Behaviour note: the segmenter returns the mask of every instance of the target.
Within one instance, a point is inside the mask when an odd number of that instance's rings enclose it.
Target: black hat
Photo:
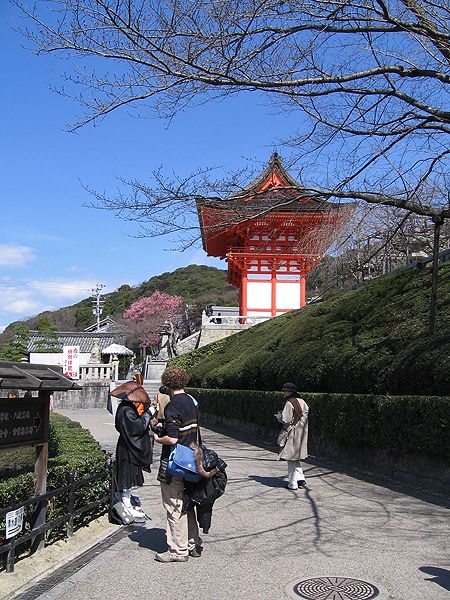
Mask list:
[[[294,383],[288,382],[286,383],[284,383],[281,389],[283,391],[295,392],[297,391],[297,387]]]

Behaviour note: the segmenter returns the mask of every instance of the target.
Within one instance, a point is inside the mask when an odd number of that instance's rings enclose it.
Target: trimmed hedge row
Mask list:
[[[109,472],[107,457],[96,440],[78,423],[55,413],[50,414],[49,455],[47,487],[47,491],[68,485],[70,472],[74,473],[75,480],[97,475],[98,481],[75,490],[75,510],[103,496],[109,488]],[[0,507],[5,508],[10,505],[13,498],[18,503],[34,496],[34,465],[29,458],[30,448],[26,448],[14,451],[18,457],[22,454],[24,461],[18,461],[15,477],[10,466],[0,471]],[[47,521],[55,519],[67,512],[68,492],[55,498],[49,502],[47,509]],[[107,511],[106,505],[104,508],[94,509],[75,520],[75,528],[83,525]],[[30,508],[25,511],[24,522],[24,532],[30,531],[33,510]],[[58,539],[64,536],[64,528],[47,533],[47,541]],[[0,519],[0,532],[4,531],[5,525],[4,520]]]
[[[321,393],[302,393],[300,395],[310,406],[309,432],[310,438],[316,442],[325,441],[341,447],[356,449],[382,449],[398,456],[409,453],[417,453],[436,458],[450,466],[450,397],[436,396],[387,396]],[[284,404],[283,395],[279,392],[191,388],[189,391],[199,400],[202,413],[216,416],[218,421],[222,418],[233,419],[265,429],[279,430],[279,426],[273,416]]]
[[[391,395],[448,395],[450,387],[450,265],[444,265],[439,268],[436,336],[430,337],[428,333],[430,294],[430,269],[406,271],[398,275],[387,275],[373,280],[365,286],[317,304],[313,304],[266,321],[246,330],[172,359],[170,363],[184,367],[190,373],[192,386],[204,388],[263,390],[280,389],[284,381],[294,381],[310,392]]]

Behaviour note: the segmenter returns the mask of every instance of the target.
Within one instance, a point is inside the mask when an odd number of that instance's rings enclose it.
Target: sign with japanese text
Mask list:
[[[15,536],[22,531],[23,526],[24,508],[23,506],[15,510],[6,513],[6,533],[5,537],[8,539]]]
[[[45,431],[46,429],[44,421],[46,413],[45,401],[37,399],[8,399],[0,398],[0,449],[21,446],[27,446],[40,445],[47,441],[45,438]]]
[[[80,352],[79,346],[63,346],[63,372],[66,377],[70,377],[72,379],[79,379],[79,368],[80,362],[79,358]]]

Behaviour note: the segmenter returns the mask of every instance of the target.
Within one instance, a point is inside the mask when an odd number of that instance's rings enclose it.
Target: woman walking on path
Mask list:
[[[277,417],[283,425],[283,429],[280,435],[282,447],[277,460],[286,460],[288,464],[288,489],[295,490],[300,486],[306,485],[305,477],[301,465],[300,461],[308,457],[308,416],[309,408],[306,402],[302,399],[297,397],[297,388],[295,384],[291,383],[285,383],[282,387],[282,391],[284,395],[286,402],[282,411]]]

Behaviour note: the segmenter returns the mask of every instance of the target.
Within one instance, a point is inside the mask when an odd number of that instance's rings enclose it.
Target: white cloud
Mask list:
[[[23,316],[28,315],[36,311],[39,307],[40,303],[29,289],[25,288],[20,288],[13,286],[9,286],[5,288],[0,287],[0,301],[1,313],[4,314],[11,313],[15,319],[17,315]]]
[[[7,267],[19,267],[35,260],[36,256],[34,251],[31,247],[18,245],[9,243],[4,244],[0,243],[0,266]]]
[[[21,299],[19,298],[3,306],[3,309],[6,311],[17,314],[24,314],[22,313],[30,314],[34,313],[41,312],[37,310],[40,306],[40,304],[30,299],[23,298]]]
[[[0,278],[0,318],[3,323],[26,318],[40,313],[46,310],[56,310],[61,307],[72,304],[91,295],[91,290],[97,285],[97,280],[67,280],[59,279],[40,281],[17,282],[7,278]],[[107,287],[102,292],[107,293]]]

